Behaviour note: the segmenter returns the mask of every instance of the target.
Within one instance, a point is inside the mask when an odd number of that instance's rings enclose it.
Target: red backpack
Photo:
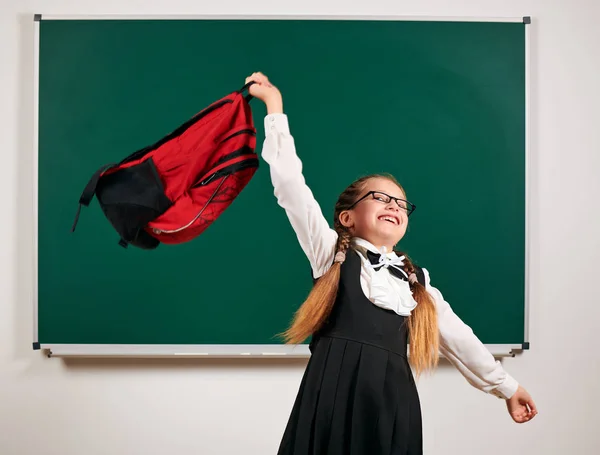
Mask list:
[[[240,89],[211,104],[178,128],[154,144],[137,151],[116,164],[108,164],[97,170],[86,186],[79,200],[79,205],[72,230],[76,228],[82,204],[88,207],[95,193],[104,214],[121,238],[119,244],[124,247],[130,244],[143,249],[155,249],[160,243],[175,244],[190,241],[206,230],[208,226],[218,218],[244,188],[257,170],[259,163],[255,150],[256,134],[249,102],[252,96],[242,94],[254,82],[250,82]]]

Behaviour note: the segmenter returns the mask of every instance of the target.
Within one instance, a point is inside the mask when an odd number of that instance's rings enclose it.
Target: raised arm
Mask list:
[[[295,143],[290,131],[287,117],[283,112],[282,96],[277,88],[272,85],[266,77],[260,73],[255,73],[245,81],[256,81],[249,89],[251,95],[265,102],[268,113],[264,120],[265,138],[262,150],[262,156],[269,165],[271,178],[278,204],[284,209],[301,246],[311,265],[313,275],[316,279],[328,270],[333,260],[337,234],[329,225],[302,174],[302,163],[296,152]]]

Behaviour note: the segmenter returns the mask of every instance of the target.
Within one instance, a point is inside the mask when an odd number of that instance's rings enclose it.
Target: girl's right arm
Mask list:
[[[322,276],[330,267],[333,261],[338,234],[331,229],[310,189],[306,184],[302,171],[302,163],[296,153],[294,140],[290,132],[287,117],[283,112],[283,105],[281,95],[262,73],[255,73],[245,80],[257,82],[249,88],[249,94],[264,101],[268,112],[264,122],[265,136],[262,152],[262,156],[269,165],[271,178],[278,204],[284,209],[296,234],[301,247],[310,262],[314,279]]]

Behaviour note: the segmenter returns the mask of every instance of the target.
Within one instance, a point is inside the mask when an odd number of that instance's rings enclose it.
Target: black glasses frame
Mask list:
[[[408,217],[412,214],[416,208],[416,205],[404,199],[394,197],[380,191],[369,191],[364,195],[352,204],[348,209],[349,210],[356,206],[359,202],[363,200],[372,195],[375,200],[375,194],[380,194],[388,198],[387,203],[388,203],[393,199],[401,210],[406,210]],[[399,201],[406,203],[406,207],[403,207]]]

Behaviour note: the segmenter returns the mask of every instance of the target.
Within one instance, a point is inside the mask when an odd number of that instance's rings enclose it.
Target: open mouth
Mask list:
[[[385,221],[391,223],[395,225],[399,225],[399,218],[395,217],[397,216],[387,215],[383,215],[377,218],[380,220]]]

